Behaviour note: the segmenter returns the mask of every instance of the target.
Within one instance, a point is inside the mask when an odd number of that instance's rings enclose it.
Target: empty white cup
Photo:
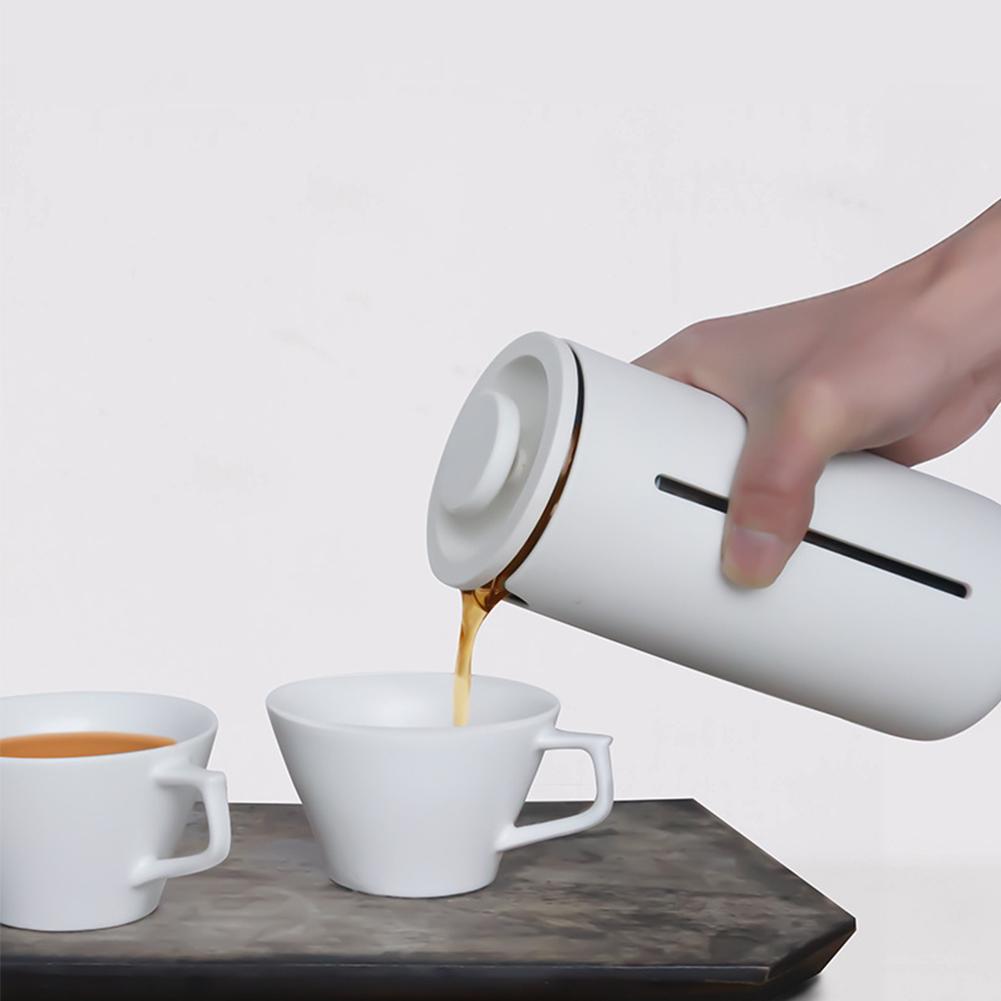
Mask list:
[[[86,692],[13,696],[0,699],[0,737],[75,731],[112,731],[169,737],[174,744],[138,751],[79,757],[45,758],[0,757],[0,923],[41,931],[73,931],[121,925],[144,917],[158,906],[167,878],[199,872],[225,860],[230,848],[230,823],[224,774],[205,769],[218,725],[215,715],[206,707],[184,699],[154,694]],[[205,802],[210,841],[203,852],[172,858],[195,799]]]
[[[614,800],[608,736],[560,731],[554,726],[560,707],[556,697],[538,688],[514,681],[478,676],[473,679],[469,725],[458,728],[451,723],[453,675],[441,673],[397,673],[325,677],[286,684],[269,694],[267,707],[278,743],[314,834],[322,848],[329,878],[342,886],[372,894],[402,897],[437,897],[473,891],[493,882],[504,850],[583,831],[606,819]],[[514,825],[546,749],[575,748],[588,752],[594,764],[597,794],[594,803],[580,814],[520,827]]]

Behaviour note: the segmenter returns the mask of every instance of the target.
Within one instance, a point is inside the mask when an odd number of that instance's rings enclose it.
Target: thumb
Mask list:
[[[745,587],[765,587],[776,579],[807,532],[813,509],[815,486],[829,458],[838,452],[836,425],[821,408],[783,406],[777,410],[749,415],[747,436],[733,481],[722,546],[722,570],[732,583]]]

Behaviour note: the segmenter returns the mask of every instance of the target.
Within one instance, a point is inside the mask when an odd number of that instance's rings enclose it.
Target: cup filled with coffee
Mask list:
[[[151,694],[106,692],[83,692],[9,696],[0,700],[0,923],[40,931],[74,931],[114,926],[143,918],[158,906],[167,878],[199,872],[224,861],[230,849],[230,823],[224,774],[205,769],[218,726],[215,715],[202,705],[180,698]],[[195,800],[205,803],[210,838],[204,850],[191,855],[173,856]]]
[[[552,694],[527,684],[491,677],[477,677],[472,689],[466,726],[453,725],[453,676],[448,673],[392,673],[325,677],[285,684],[268,695],[267,709],[282,753],[313,832],[322,849],[329,878],[341,886],[373,894],[401,897],[439,897],[477,890],[493,882],[506,850],[586,830],[606,819],[614,800],[608,736],[557,730],[555,723],[561,705]],[[577,748],[590,754],[596,775],[596,800],[580,814],[517,827],[516,821],[546,749]]]

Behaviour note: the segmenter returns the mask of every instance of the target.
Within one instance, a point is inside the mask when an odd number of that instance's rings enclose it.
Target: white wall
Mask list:
[[[425,499],[450,422],[479,369],[513,336],[536,327],[630,358],[685,323],[849,284],[926,247],[999,198],[1001,80],[997,67],[998,7],[955,4],[924,14],[912,4],[741,4],[7,3],[4,29],[3,693],[88,686],[184,693],[214,707],[223,721],[216,756],[238,801],[293,798],[263,711],[264,693],[284,680],[325,672],[401,667],[450,669],[459,603],[428,571],[424,550]],[[561,695],[566,725],[612,732],[621,797],[694,795],[794,867],[812,859],[997,859],[1001,812],[1001,711],[957,739],[927,746],[895,740],[737,689],[505,606],[483,630],[478,669],[531,680]],[[1001,500],[1001,417],[933,470]],[[546,763],[537,795],[570,798],[589,792],[586,764],[569,755]]]

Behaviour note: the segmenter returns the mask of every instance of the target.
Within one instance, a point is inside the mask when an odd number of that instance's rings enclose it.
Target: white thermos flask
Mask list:
[[[833,458],[818,484],[811,530],[774,586],[756,591],[737,588],[722,577],[719,552],[726,500],[745,434],[744,418],[725,401],[702,391],[567,341],[534,332],[511,343],[486,369],[462,407],[444,450],[430,497],[427,540],[431,567],[441,582],[467,591],[505,575],[510,600],[536,612],[738,684],[894,734],[926,740],[951,735],[975,723],[1001,700],[1001,506],[978,494],[866,452]]]

